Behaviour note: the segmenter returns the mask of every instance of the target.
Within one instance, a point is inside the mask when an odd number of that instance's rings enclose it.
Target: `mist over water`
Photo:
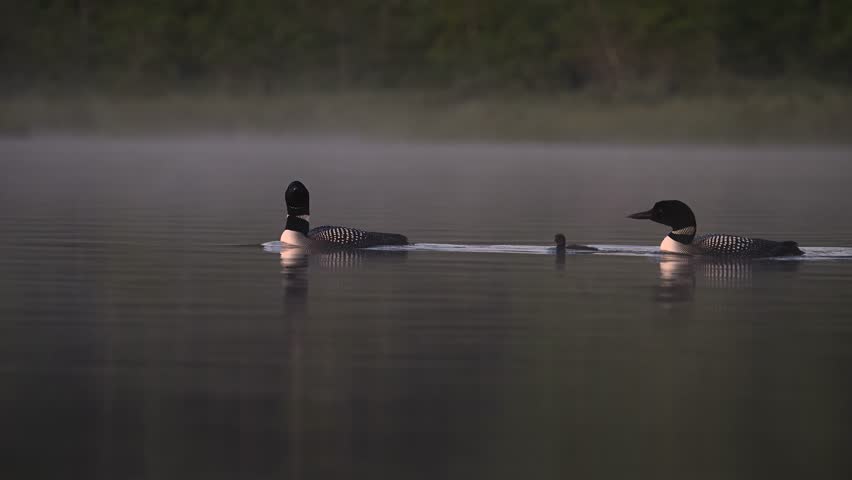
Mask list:
[[[571,242],[656,247],[668,230],[662,225],[623,218],[662,199],[682,199],[696,211],[699,233],[719,232],[795,241],[806,247],[852,247],[852,151],[844,147],[775,147],[365,142],[355,138],[245,136],[160,138],[39,137],[0,141],[0,417],[7,433],[5,471],[25,477],[126,478],[328,478],[491,478],[640,477],[663,478],[847,477],[852,471],[846,451],[851,439],[852,393],[847,375],[852,364],[852,260],[718,263],[656,256],[569,255],[563,259],[543,254],[415,249],[297,257],[261,249],[260,244],[278,239],[284,222],[283,192],[290,180],[301,179],[311,191],[311,225],[336,224],[404,234],[418,244],[549,246],[557,231]]]

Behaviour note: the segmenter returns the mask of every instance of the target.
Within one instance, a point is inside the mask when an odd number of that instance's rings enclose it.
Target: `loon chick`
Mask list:
[[[396,234],[364,231],[347,227],[333,226],[322,226],[309,230],[309,193],[306,187],[300,181],[294,181],[288,187],[285,193],[285,200],[287,207],[287,219],[285,228],[279,240],[286,244],[320,250],[349,249],[391,245],[408,245],[408,240],[404,235]]]
[[[672,231],[665,237],[660,246],[662,252],[682,254],[747,257],[767,257],[803,255],[796,242],[788,241],[783,242],[721,234],[708,234],[696,237],[696,221],[692,210],[683,202],[676,200],[658,201],[652,209],[630,215],[627,218],[640,219],[648,219],[671,227]]]
[[[557,253],[563,252],[567,249],[568,250],[597,251],[597,248],[584,245],[572,244],[566,245],[566,239],[565,235],[561,233],[557,233],[554,238],[556,245],[556,249]]]

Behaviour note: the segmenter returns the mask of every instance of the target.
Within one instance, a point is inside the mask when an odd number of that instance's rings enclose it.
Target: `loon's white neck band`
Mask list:
[[[669,253],[688,254],[692,253],[693,248],[691,244],[696,232],[696,226],[690,226],[671,231],[663,240],[660,246],[661,251]]]
[[[680,229],[671,231],[670,234],[679,235],[695,235],[696,231],[696,226],[689,226]]]

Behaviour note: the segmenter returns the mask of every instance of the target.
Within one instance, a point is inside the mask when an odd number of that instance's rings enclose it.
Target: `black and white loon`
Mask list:
[[[648,219],[671,227],[672,231],[665,237],[660,246],[662,252],[692,255],[705,255],[747,257],[767,257],[803,255],[796,242],[788,241],[783,242],[721,234],[708,234],[696,237],[696,221],[692,210],[683,202],[676,200],[658,201],[652,209],[630,215],[627,218],[640,219]]]
[[[287,207],[287,218],[285,228],[280,238],[281,242],[289,245],[307,248],[311,250],[329,250],[362,248],[391,245],[407,245],[408,241],[405,235],[365,231],[347,227],[333,226],[322,226],[309,230],[309,193],[305,185],[298,181],[294,181],[288,187],[285,193],[285,200]]]

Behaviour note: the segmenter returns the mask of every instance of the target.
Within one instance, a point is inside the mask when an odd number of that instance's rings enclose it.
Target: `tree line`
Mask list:
[[[852,0],[221,0],[34,0],[7,2],[0,24],[0,86],[7,92],[42,88],[164,91],[179,88],[257,89],[268,93],[290,89],[445,88],[468,90],[572,91],[591,88],[617,91],[648,83],[666,92],[707,90],[723,78],[762,80],[790,78],[845,84],[852,82]]]

